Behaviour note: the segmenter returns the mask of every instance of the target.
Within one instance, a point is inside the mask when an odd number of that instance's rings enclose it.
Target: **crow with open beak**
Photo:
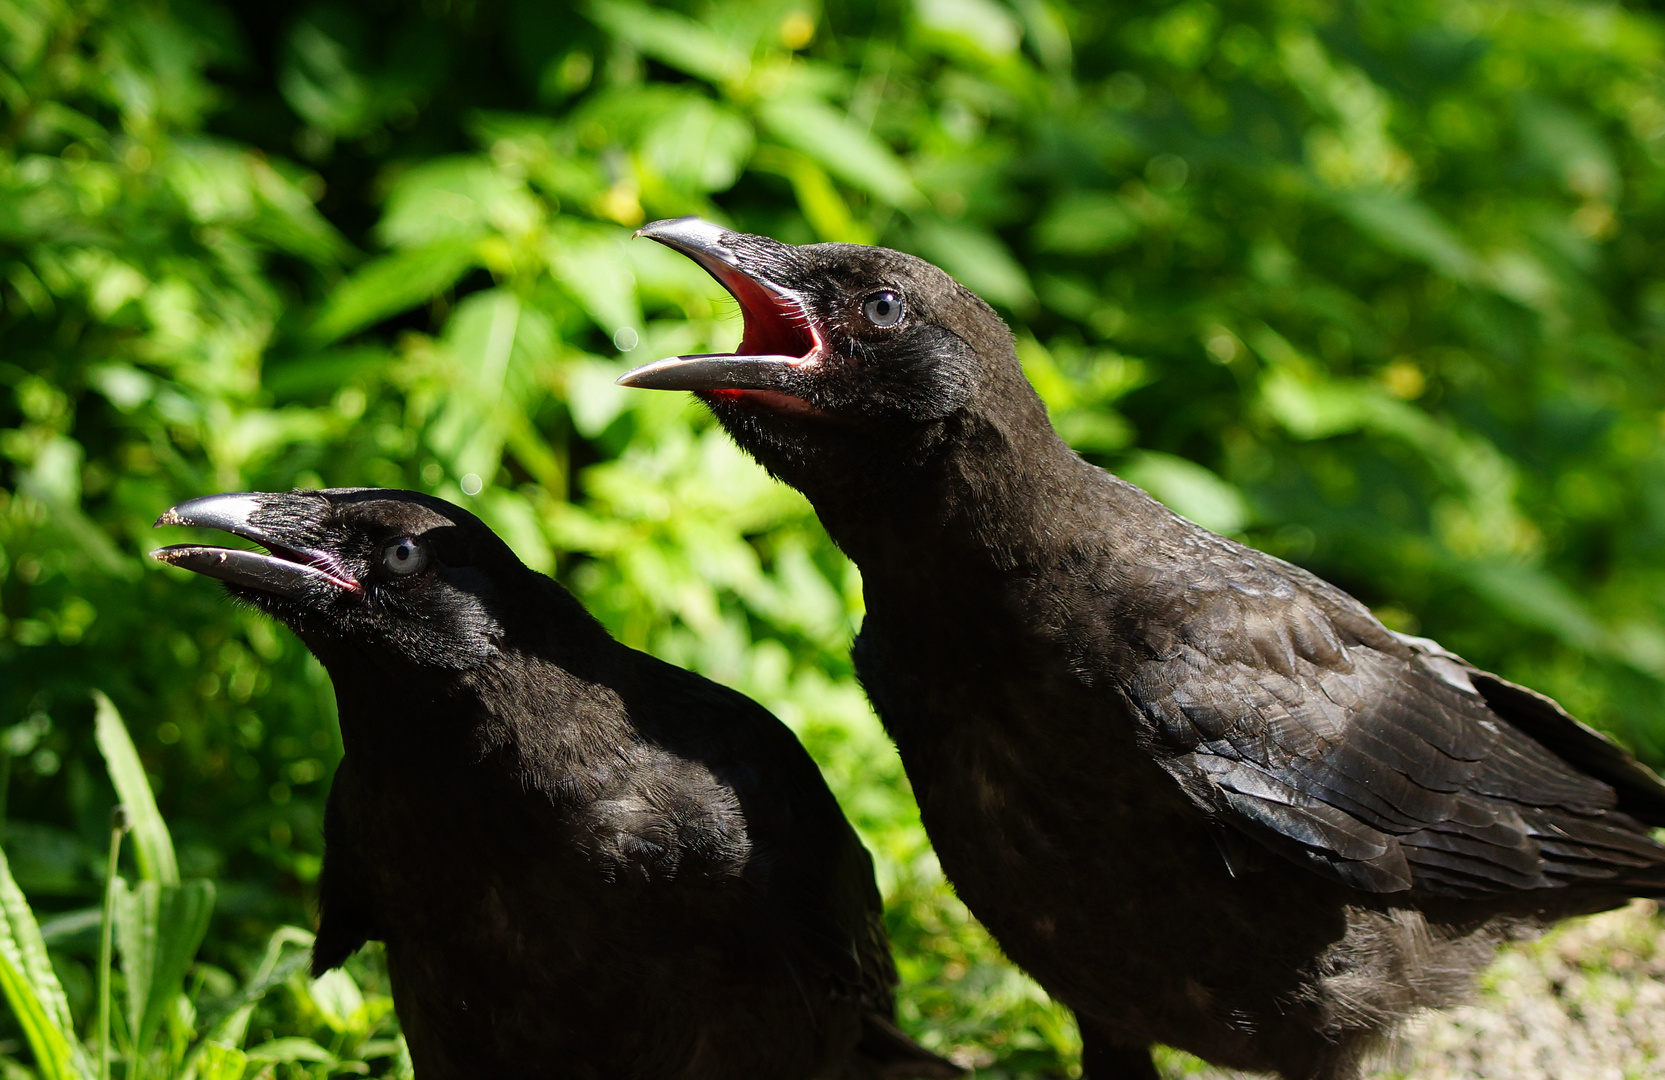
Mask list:
[[[215,528],[261,545],[264,551],[184,544],[155,552],[161,561],[224,581],[232,594],[288,625],[326,666],[336,689],[345,754],[330,788],[313,973],[322,974],[372,938],[385,941],[396,1007],[419,1078],[558,1077],[571,1080],[946,1077],[961,1071],[910,1042],[892,1023],[893,972],[871,861],[806,752],[783,724],[747,697],[619,644],[557,583],[529,569],[476,517],[444,501],[414,492],[355,489],[206,496],[169,509],[156,524]]]
[[[1147,1045],[1166,1042],[1228,1067],[1279,1072],[1289,1080],[1342,1080],[1399,1018],[1458,1000],[1497,942],[1637,896],[1665,897],[1665,850],[1648,828],[1665,824],[1665,785],[1623,751],[1540,695],[1477,669],[1430,641],[1389,632],[1354,598],[1303,570],[1200,528],[1076,455],[1054,432],[996,312],[931,264],[895,251],[840,243],[797,247],[684,218],[639,232],[696,260],[739,300],[746,332],[735,355],[674,357],[630,371],[623,385],[696,391],[738,443],[778,477],[802,490],[862,574],[868,615],[853,650],[858,674],[898,746],[946,874],[1008,954],[1078,1014],[1091,1080],[1156,1077]]]

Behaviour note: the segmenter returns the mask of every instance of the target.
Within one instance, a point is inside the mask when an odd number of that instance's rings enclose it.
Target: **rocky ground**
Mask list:
[[[1370,1080],[1665,1080],[1665,920],[1654,903],[1639,900],[1626,909],[1569,922],[1536,943],[1504,950],[1482,981],[1482,991],[1471,1006],[1424,1018],[1409,1026],[1384,1057],[1366,1072]],[[1175,1053],[1163,1060],[1163,1075],[1170,1080],[1248,1080],[1247,1074],[1221,1072]]]

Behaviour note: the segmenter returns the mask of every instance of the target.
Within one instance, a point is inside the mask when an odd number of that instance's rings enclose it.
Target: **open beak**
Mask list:
[[[798,294],[748,267],[736,241],[756,244],[763,238],[745,237],[694,217],[656,221],[638,230],[634,236],[650,238],[692,258],[737,299],[746,327],[739,348],[732,354],[693,354],[662,359],[637,367],[617,380],[620,385],[650,389],[706,391],[750,391],[795,396],[804,372],[820,363],[823,344]]]
[[[202,497],[184,502],[164,512],[153,525],[214,528],[252,541],[266,548],[267,552],[199,545],[174,545],[151,552],[154,558],[169,564],[253,590],[293,597],[316,595],[320,588],[361,595],[364,588],[326,552],[310,550],[270,526],[256,524],[252,519],[278,501],[292,499],[296,496],[255,493],[230,493]]]

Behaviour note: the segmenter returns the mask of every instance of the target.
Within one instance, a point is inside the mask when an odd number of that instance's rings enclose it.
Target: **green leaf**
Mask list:
[[[376,229],[377,236],[391,248],[420,247],[443,240],[462,241],[478,239],[493,232],[520,234],[535,228],[545,215],[542,205],[532,197],[519,175],[494,167],[489,160],[468,154],[430,160],[401,174],[388,197],[386,209]]]
[[[1239,532],[1248,522],[1250,516],[1248,504],[1237,488],[1200,464],[1173,455],[1147,451],[1133,456],[1116,472],[1123,478],[1145,490],[1175,512],[1213,531],[1227,534]]]
[[[624,3],[602,1],[591,6],[590,16],[600,26],[628,42],[636,48],[676,69],[714,83],[732,83],[744,78],[750,67],[749,58],[703,24],[680,14]]]
[[[241,1049],[208,1043],[203,1049],[198,1059],[196,1076],[201,1080],[241,1080],[250,1059]]]
[[[80,1080],[89,1074],[81,1072],[76,1065],[76,1053],[65,1030],[53,1021],[35,990],[4,949],[0,949],[0,986],[25,1036],[43,1080]]]
[[[1387,191],[1369,191],[1335,196],[1339,209],[1361,231],[1387,249],[1421,261],[1453,280],[1469,282],[1476,276],[1477,262],[1462,238],[1428,206],[1407,196]]]
[[[1611,635],[1566,585],[1538,567],[1515,564],[1476,564],[1462,569],[1469,583],[1496,608],[1521,623],[1540,627],[1550,632],[1573,648],[1600,654],[1611,652]]]
[[[169,1007],[182,992],[185,973],[205,935],[214,904],[215,891],[212,882],[196,878],[176,885],[164,885],[152,880],[141,881],[134,888],[118,887],[116,910],[116,934],[127,992],[129,1033],[143,1052],[148,1049]]]
[[[25,1034],[44,1079],[80,1077],[85,1064],[84,1054],[73,1032],[73,1022],[65,994],[52,967],[42,936],[30,907],[11,874],[4,852],[0,854],[0,985]]]
[[[336,287],[311,328],[312,336],[322,344],[335,341],[434,297],[451,286],[478,261],[474,241],[466,238],[447,238],[417,247],[404,249],[366,264]]]
[[[335,1065],[339,1060],[335,1055],[312,1040],[298,1037],[286,1037],[268,1041],[248,1050],[247,1057],[252,1061],[287,1063],[306,1061]]]
[[[281,985],[298,972],[304,971],[311,958],[312,934],[297,927],[281,927],[271,935],[261,963],[248,982],[228,998],[216,1003],[212,1011],[200,1017],[198,1023],[199,1037],[185,1056],[186,1068],[194,1056],[203,1052],[210,1043],[233,1045],[242,1041],[253,1005],[274,987]]]
[[[905,166],[883,142],[850,118],[848,114],[812,97],[802,96],[766,99],[759,106],[759,117],[774,139],[815,159],[835,177],[894,206],[907,209],[920,206],[924,200]]]
[[[1021,37],[1020,27],[1010,13],[993,0],[915,0],[913,7],[916,20],[929,37],[938,37],[987,61],[997,61],[1008,57],[1017,50]]]
[[[610,337],[626,327],[641,335],[643,317],[623,244],[630,234],[621,229],[583,225],[568,221],[547,247],[546,256],[558,281],[580,304],[598,327]]]
[[[339,1033],[366,1033],[366,1009],[363,994],[351,975],[343,968],[336,968],[309,982],[307,989],[308,995],[329,1027]]]
[[[814,160],[804,153],[774,146],[767,146],[758,151],[752,167],[781,173],[792,185],[799,208],[819,239],[826,241],[858,243],[871,243],[872,236],[855,222],[848,207],[824,169]]]
[[[113,784],[122,803],[126,808],[140,873],[144,879],[170,885],[179,883],[179,875],[176,857],[170,834],[158,810],[140,759],[118,711],[106,695],[95,690],[93,696],[96,703],[95,734],[97,744],[104,757]]]
[[[679,187],[703,193],[726,189],[734,183],[753,148],[755,139],[751,124],[742,116],[703,97],[690,97],[664,115],[647,134],[642,143],[643,154],[666,179]]]
[[[1118,197],[1102,192],[1080,192],[1061,198],[1034,228],[1035,243],[1039,250],[1072,255],[1103,254],[1122,247],[1138,235],[1139,223]]]
[[[1034,304],[1034,293],[1027,274],[1003,243],[992,234],[969,225],[926,220],[918,225],[915,239],[920,251],[970,289],[992,303],[1019,310]]]

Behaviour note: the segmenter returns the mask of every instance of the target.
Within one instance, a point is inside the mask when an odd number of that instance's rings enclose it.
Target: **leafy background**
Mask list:
[[[1545,0],[1184,0],[1180,3],[965,0],[554,4],[524,0],[346,0],[278,5],[202,0],[0,0],[0,781],[11,870],[43,919],[72,1012],[86,1021],[98,942],[82,913],[102,896],[113,789],[94,745],[92,689],[106,691],[127,718],[188,877],[215,879],[219,898],[192,987],[255,970],[274,926],[307,924],[319,864],[321,805],[340,746],[327,679],[293,639],[196,581],[145,559],[162,508],[209,491],[357,485],[416,487],[469,505],[535,566],[559,576],[624,640],[752,693],[800,732],[876,854],[904,983],[904,1026],[991,1076],[1065,1075],[1075,1067],[1070,1019],[1004,961],[943,883],[895,756],[852,680],[845,650],[861,615],[859,580],[795,493],[767,480],[684,395],[621,391],[611,380],[647,358],[733,345],[735,305],[693,265],[629,233],[644,220],[694,213],[784,240],[882,242],[935,260],[1002,310],[1056,422],[1075,447],[1202,523],[1307,566],[1356,593],[1393,628],[1434,636],[1476,662],[1550,693],[1657,765],[1665,760],[1665,22],[1646,5]],[[300,1038],[322,1023],[302,995],[261,1005],[254,1031]],[[304,1056],[271,1069],[320,1076],[337,1067]],[[374,953],[354,970],[375,987]]]

